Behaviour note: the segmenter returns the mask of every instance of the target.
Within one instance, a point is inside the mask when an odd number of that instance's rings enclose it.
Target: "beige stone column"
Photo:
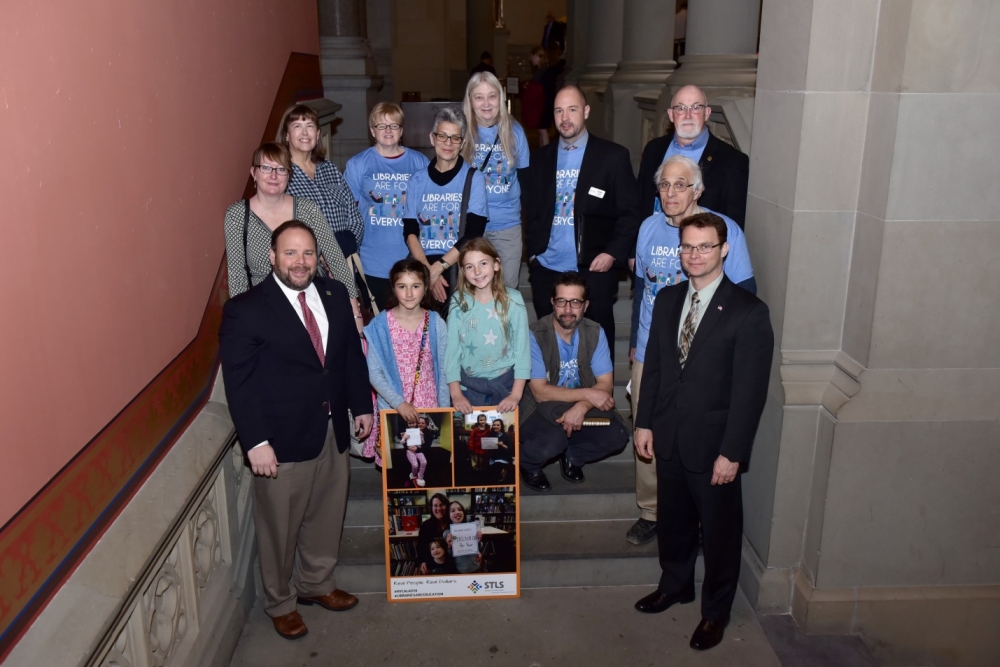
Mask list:
[[[685,55],[680,57],[679,66],[667,82],[671,94],[681,86],[693,84],[705,89],[709,99],[722,96],[753,97],[756,85],[757,55],[757,42],[761,0],[691,0],[688,11]]]
[[[609,116],[605,124],[611,128],[614,141],[626,146],[630,151],[634,166],[637,170],[642,148],[642,127],[640,110],[636,100],[636,95],[661,88],[664,81],[674,70],[676,64],[672,59],[674,20],[674,2],[667,0],[625,0],[624,7],[623,43],[622,57],[617,70],[609,80],[607,104]]]
[[[606,110],[605,93],[608,81],[617,68],[622,56],[622,47],[624,8],[625,0],[588,0],[589,28],[587,35],[587,61],[577,68],[580,72],[576,82],[587,96],[591,111],[587,129],[604,138],[611,138],[612,132],[606,121]],[[573,49],[571,41],[568,46]]]
[[[378,91],[382,85],[382,78],[378,75],[366,33],[365,4],[363,0],[318,0],[321,68],[325,97],[343,105],[339,116],[343,119],[332,138],[329,159],[343,169],[348,158],[370,146],[367,118],[369,111],[376,101]]]
[[[950,3],[862,0],[846,4],[841,0],[766,0],[763,12],[746,229],[760,295],[769,305],[776,336],[775,363],[765,410],[744,484],[745,544],[741,586],[759,610],[790,614],[810,634],[859,634],[881,664],[993,665],[1000,650],[995,618],[1000,617],[1000,550],[998,544],[1000,397],[1000,267],[995,256],[1000,243],[1000,130],[994,120],[1000,112],[1000,15],[989,0],[954,0]]]

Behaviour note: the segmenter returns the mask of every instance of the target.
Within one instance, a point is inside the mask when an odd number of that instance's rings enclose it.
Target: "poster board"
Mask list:
[[[450,408],[419,409],[420,446],[413,445],[415,438],[405,421],[396,411],[381,411],[380,447],[383,453],[383,503],[385,534],[387,596],[390,602],[405,601],[520,597],[520,502],[516,460],[519,442],[518,411],[500,414],[495,407],[482,407],[465,416]],[[482,438],[496,438],[496,449],[483,449]],[[459,524],[454,538],[449,528],[453,521]]]

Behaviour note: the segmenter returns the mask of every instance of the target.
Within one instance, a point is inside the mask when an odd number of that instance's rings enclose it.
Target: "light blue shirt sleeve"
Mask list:
[[[511,303],[508,315],[510,327],[510,344],[514,352],[514,380],[521,379],[527,380],[532,377],[532,355],[529,345],[529,333],[526,308],[520,293],[508,288],[507,292]]]
[[[517,159],[515,169],[523,169],[529,167],[530,157],[530,150],[525,132],[520,124],[515,122],[513,127],[517,154]]]
[[[480,215],[486,218],[489,218],[489,213],[487,200],[486,181],[482,173],[475,169],[471,188],[468,212]],[[410,202],[408,198],[408,207]]]
[[[591,360],[591,369],[595,377],[610,373],[614,370],[612,362],[608,343],[603,328],[599,332],[599,339]]]
[[[362,191],[362,182],[365,158],[367,150],[351,158],[347,163],[344,173],[345,180],[356,202],[360,202],[362,199],[361,195]]]
[[[529,334],[531,349],[531,374],[530,379],[538,379],[547,380],[547,374],[543,358],[542,352],[538,344],[534,333],[529,330]]]
[[[724,217],[727,227],[729,251],[724,264],[724,272],[732,282],[738,284],[749,279],[754,276],[745,236],[736,223],[727,217]]]

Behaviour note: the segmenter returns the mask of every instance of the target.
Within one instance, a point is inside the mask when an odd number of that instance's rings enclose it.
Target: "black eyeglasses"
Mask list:
[[[274,167],[268,165],[258,164],[254,166],[264,175],[268,175],[272,173],[272,171],[277,173],[280,176],[284,176],[289,173],[289,169],[282,166]]]
[[[401,125],[393,123],[394,124],[389,124],[381,123],[383,124],[378,124],[373,127],[379,131],[383,131],[387,129],[394,131],[401,129]]]
[[[461,144],[464,138],[462,135],[450,135],[443,133],[434,133],[434,136],[439,143],[445,144],[449,143],[454,144]]]
[[[581,309],[586,301],[579,299],[554,298],[552,303],[556,306],[561,308],[569,305],[574,310]]]
[[[684,244],[680,245],[680,254],[690,254],[694,251],[701,255],[705,255],[712,251],[713,249],[722,245],[722,243],[716,244],[702,244],[695,246]]]

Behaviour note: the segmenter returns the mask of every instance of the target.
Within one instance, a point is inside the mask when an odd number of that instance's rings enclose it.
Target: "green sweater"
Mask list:
[[[472,377],[493,378],[500,376],[513,366],[515,379],[530,379],[531,364],[527,314],[521,294],[508,288],[509,308],[508,315],[510,339],[505,335],[504,327],[495,311],[493,301],[484,305],[469,296],[465,296],[465,303],[471,307],[464,312],[458,302],[459,294],[453,295],[449,311],[445,369],[447,382],[459,382],[462,368]]]

